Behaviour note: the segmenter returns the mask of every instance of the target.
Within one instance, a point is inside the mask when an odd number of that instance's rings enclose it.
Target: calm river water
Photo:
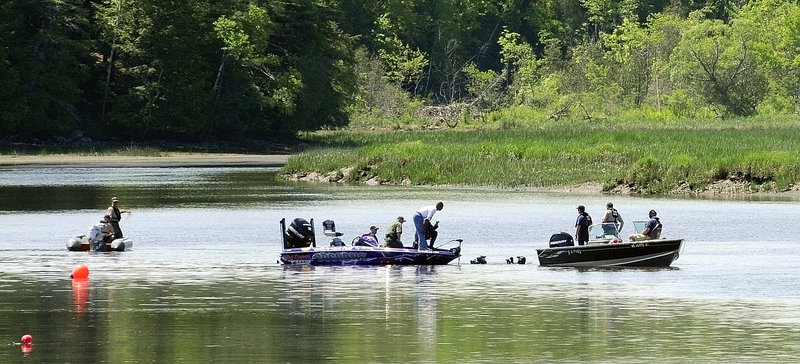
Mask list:
[[[795,201],[746,201],[575,195],[486,188],[355,186],[276,182],[273,168],[4,168],[0,172],[0,362],[96,363],[297,362],[669,362],[795,362],[800,360],[800,291],[797,278],[800,265],[799,203]],[[446,207],[435,217],[441,221],[440,241],[464,238],[462,259],[445,266],[289,268],[277,263],[280,248],[279,219],[314,218],[319,231],[322,220],[333,219],[348,240],[377,224],[381,234],[398,214],[409,218],[417,208],[442,199]],[[644,218],[651,208],[656,209],[664,222],[663,236],[687,239],[682,256],[668,269],[575,269],[539,267],[534,249],[545,245],[552,232],[572,232],[577,204],[584,204],[596,220],[610,198],[628,223],[622,234],[633,233],[630,221]],[[112,196],[119,196],[121,208],[134,210],[121,221],[125,235],[135,240],[134,250],[120,253],[66,252],[66,239],[83,233],[100,218]],[[90,280],[73,282],[69,277],[76,264],[89,265]],[[34,348],[26,354],[17,343],[25,333],[34,336]],[[505,264],[506,257],[527,256],[527,265]],[[490,264],[468,264],[482,254]],[[407,238],[414,226],[406,222]]]

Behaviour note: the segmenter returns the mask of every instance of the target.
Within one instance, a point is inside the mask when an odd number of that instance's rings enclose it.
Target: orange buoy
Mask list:
[[[21,337],[21,344],[24,345],[30,345],[33,343],[33,339],[31,335],[27,334]]]
[[[87,279],[89,274],[89,270],[87,266],[85,264],[82,264],[75,266],[72,272],[71,278],[74,279]]]

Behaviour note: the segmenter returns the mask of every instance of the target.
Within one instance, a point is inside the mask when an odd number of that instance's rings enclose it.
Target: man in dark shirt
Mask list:
[[[579,215],[576,222],[576,238],[578,245],[584,245],[588,242],[589,238],[589,233],[588,229],[592,222],[591,217],[585,212],[585,208],[583,205],[579,205],[577,208]]]

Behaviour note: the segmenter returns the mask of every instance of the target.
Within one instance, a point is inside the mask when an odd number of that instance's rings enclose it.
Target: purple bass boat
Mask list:
[[[550,240],[550,248],[536,249],[540,266],[596,267],[626,266],[633,267],[669,267],[679,256],[683,247],[684,239],[670,239],[656,238],[648,240],[629,242],[624,242],[620,239],[616,226],[612,223],[604,223],[590,226],[589,231],[591,240],[585,245],[575,246],[570,234],[562,232],[552,236]],[[634,221],[634,225],[637,232],[643,230],[645,222],[639,221]]]
[[[323,223],[325,235],[330,238],[329,246],[317,246],[315,236],[313,220],[307,221],[301,218],[295,218],[287,228],[285,218],[280,221],[282,239],[284,248],[281,253],[280,259],[283,264],[292,265],[325,265],[332,266],[355,265],[444,265],[460,257],[462,239],[453,240],[441,245],[446,245],[450,243],[458,243],[457,247],[445,249],[418,250],[410,247],[398,248],[392,248],[366,244],[355,239],[351,245],[346,245],[340,238],[342,232],[336,232],[333,221],[327,220]]]

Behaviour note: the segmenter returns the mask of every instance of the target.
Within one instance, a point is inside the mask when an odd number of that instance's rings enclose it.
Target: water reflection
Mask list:
[[[0,186],[0,223],[6,236],[0,248],[0,327],[12,334],[31,333],[39,346],[24,359],[39,362],[491,362],[505,361],[546,362],[793,362],[800,358],[800,293],[794,280],[800,260],[800,243],[793,233],[800,206],[783,202],[724,201],[613,196],[627,220],[657,208],[665,224],[665,233],[688,239],[681,257],[669,269],[538,268],[533,249],[543,246],[551,233],[571,228],[577,203],[589,206],[589,212],[598,216],[609,196],[578,196],[534,191],[436,187],[338,186],[275,182],[274,171],[259,168],[223,169],[185,170],[95,170],[44,173],[29,179],[14,171],[21,182]],[[447,200],[447,208],[440,213],[442,239],[463,238],[464,258],[487,255],[487,265],[344,267],[283,266],[276,263],[280,248],[278,220],[300,216],[334,220],[347,239],[363,233],[369,225],[387,226],[395,217],[435,200]],[[64,242],[100,218],[111,195],[118,195],[134,213],[123,220],[123,230],[137,242],[134,250],[121,253],[65,252]],[[91,267],[91,282],[68,279],[71,268],[80,263]],[[0,362],[20,362],[21,351],[0,351]],[[506,257],[528,256],[528,265],[505,264]],[[105,186],[94,173],[113,174]]]
[[[435,287],[434,266],[418,266],[413,268],[415,268],[416,278],[413,286],[414,290],[415,307],[417,323],[417,340],[420,352],[425,353],[435,352],[437,341],[437,307],[436,296],[434,292]]]
[[[89,292],[90,284],[89,279],[73,279],[72,282],[73,306],[73,310],[75,314],[76,318],[85,318],[87,311],[87,304],[89,300]]]

